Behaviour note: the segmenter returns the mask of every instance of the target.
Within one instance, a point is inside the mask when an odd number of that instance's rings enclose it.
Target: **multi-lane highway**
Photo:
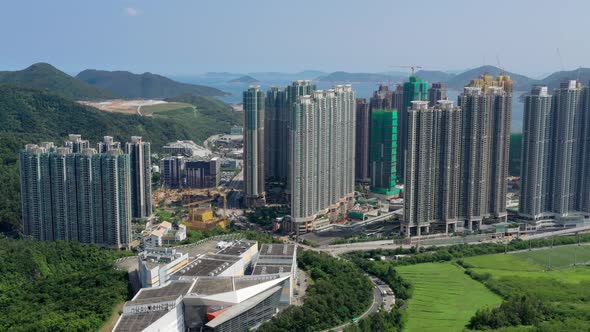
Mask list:
[[[299,246],[309,250],[328,252],[333,255],[336,256],[350,252],[361,251],[365,251],[377,249],[383,249],[410,248],[417,245],[424,245],[437,247],[441,247],[453,245],[461,243],[473,244],[484,243],[490,243],[507,242],[511,239],[483,239],[478,236],[465,236],[467,237],[462,237],[460,242],[452,238],[447,238],[449,239],[447,243],[430,244],[422,244],[418,242],[410,244],[402,244],[402,245],[395,243],[391,240],[386,240],[345,244],[318,246],[320,247],[312,247],[299,244]],[[533,239],[548,238],[554,236],[580,233],[590,231],[590,225],[579,227],[559,230],[548,232],[543,232],[521,238],[524,240]]]

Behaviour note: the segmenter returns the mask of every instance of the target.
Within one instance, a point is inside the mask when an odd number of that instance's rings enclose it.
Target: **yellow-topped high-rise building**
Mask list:
[[[505,75],[502,73],[495,78],[491,75],[485,74],[476,79],[471,80],[467,87],[480,87],[484,93],[488,93],[490,87],[500,87],[507,93],[512,94],[513,90],[513,82],[509,75]]]

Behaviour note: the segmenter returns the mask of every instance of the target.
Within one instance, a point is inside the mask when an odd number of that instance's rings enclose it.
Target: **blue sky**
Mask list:
[[[21,69],[35,62],[48,62],[69,73],[74,73],[87,68],[159,73],[173,75],[189,75],[212,71],[248,72],[257,71],[276,71],[293,72],[308,69],[376,72],[398,70],[392,66],[418,64],[427,69],[453,70],[476,67],[484,63],[496,65],[496,56],[507,70],[536,75],[562,69],[557,52],[559,47],[565,70],[590,65],[590,43],[587,26],[590,1],[506,0],[485,1],[465,0],[360,0],[356,1],[338,0],[97,0],[3,0],[0,4],[0,70]]]

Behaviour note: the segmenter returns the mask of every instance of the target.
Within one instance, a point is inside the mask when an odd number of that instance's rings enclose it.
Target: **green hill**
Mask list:
[[[430,83],[445,82],[449,81],[451,79],[455,76],[455,74],[434,70],[420,70],[416,72],[416,76],[420,77],[420,78],[424,79]]]
[[[4,238],[0,234],[0,287],[2,295],[0,299],[0,331],[97,331],[111,315],[116,304],[127,300],[129,295],[126,272],[114,269],[114,260],[123,254],[119,252],[101,249],[94,245],[84,245],[73,242],[43,242],[24,240],[12,240]]]
[[[110,135],[121,141],[127,141],[131,135],[143,136],[145,140],[152,143],[153,149],[156,153],[165,143],[180,139],[188,139],[199,142],[216,133],[229,132],[232,125],[241,123],[239,115],[232,112],[228,105],[212,98],[197,98],[190,103],[196,105],[196,111],[193,107],[166,112],[162,112],[156,116],[148,117],[105,112],[73,102],[55,94],[35,90],[0,85],[0,151],[0,195],[0,231],[10,231],[20,229],[20,212],[19,180],[17,164],[19,151],[25,144],[43,141],[53,141],[59,145],[69,133],[78,133],[93,142],[101,140],[103,136]]]
[[[12,85],[43,90],[56,93],[68,98],[78,100],[92,100],[114,98],[118,96],[114,93],[106,91],[88,84],[69,75],[46,63],[37,63],[23,70],[17,71],[0,71],[0,84]]]
[[[447,81],[445,83],[448,88],[457,89],[461,89],[473,79],[476,78],[485,73],[495,76],[499,75],[503,71],[499,68],[494,66],[483,66],[463,72],[454,76]],[[531,86],[537,83],[537,80],[518,74],[509,72],[505,72],[505,74],[510,75],[512,80],[514,83],[514,91],[526,91],[530,90]]]
[[[556,72],[541,80],[539,83],[548,86],[550,90],[552,90],[559,87],[560,83],[561,83],[567,80],[577,80],[581,82],[585,85],[589,84],[590,78],[590,68],[580,68],[575,70],[567,71],[562,71]]]
[[[115,93],[125,98],[167,98],[187,94],[199,96],[222,96],[227,94],[219,89],[206,86],[182,83],[174,81],[166,77],[150,73],[136,74],[126,71],[109,71],[89,69],[81,72],[75,77],[89,84]]]

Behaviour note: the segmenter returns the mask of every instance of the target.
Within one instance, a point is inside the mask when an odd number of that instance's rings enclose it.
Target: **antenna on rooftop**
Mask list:
[[[501,64],[499,55],[496,55],[496,57],[497,65],[500,70],[500,75],[504,75],[505,71]]]
[[[557,55],[559,59],[561,68],[561,71],[564,71],[565,69],[564,67],[562,55],[561,56],[560,50],[561,49],[557,48]]]

